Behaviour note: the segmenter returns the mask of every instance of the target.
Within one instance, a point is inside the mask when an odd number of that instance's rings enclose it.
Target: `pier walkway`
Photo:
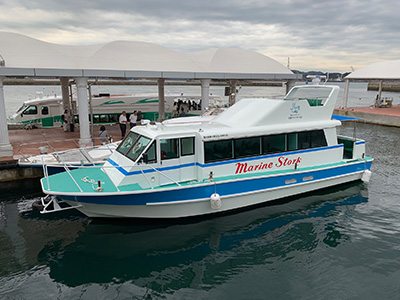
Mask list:
[[[56,151],[63,151],[65,150],[79,147],[80,132],[79,127],[73,132],[64,132],[62,127],[55,128],[40,128],[25,130],[27,129],[13,129],[9,130],[9,135],[10,143],[13,148],[13,157],[0,157],[0,182],[19,180],[27,178],[36,178],[44,176],[42,170],[34,168],[24,168],[18,167],[17,163],[18,159],[24,156],[36,155],[40,154],[41,150],[50,153]],[[106,126],[107,131],[109,136],[112,136],[114,141],[122,139],[118,123]],[[96,125],[94,127],[94,141],[95,145],[101,145],[98,136],[100,126]]]
[[[356,107],[344,108],[346,109],[341,108],[335,109],[335,114],[344,116],[355,117],[362,119],[361,122],[380,125],[400,127],[400,105],[394,105],[391,107],[381,107],[381,108],[373,106],[365,107]]]

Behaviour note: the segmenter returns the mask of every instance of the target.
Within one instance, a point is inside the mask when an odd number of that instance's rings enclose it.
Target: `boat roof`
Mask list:
[[[341,122],[336,120],[332,120],[331,117],[338,93],[338,87],[332,86],[328,87],[324,85],[324,89],[328,88],[329,94],[319,106],[311,106],[309,100],[317,100],[314,98],[300,98],[296,99],[287,97],[282,100],[262,98],[256,98],[242,99],[234,105],[217,116],[197,117],[186,117],[165,121],[154,125],[140,126],[134,128],[133,130],[138,133],[152,138],[159,137],[166,137],[191,135],[196,134],[201,136],[205,140],[225,139],[223,137],[244,137],[253,135],[270,134],[328,128],[339,126]],[[300,86],[294,88],[316,89],[312,86]]]
[[[44,96],[32,99],[26,100],[23,103],[23,104],[28,105],[33,105],[45,102],[55,102],[63,100],[61,96],[54,95],[52,96]]]

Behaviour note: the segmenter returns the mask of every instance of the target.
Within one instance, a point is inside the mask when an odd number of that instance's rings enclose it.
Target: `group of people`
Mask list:
[[[127,111],[123,111],[119,118],[119,124],[121,132],[121,138],[123,139],[125,136],[127,127],[128,119],[126,112]],[[65,132],[69,132],[67,131],[73,131],[72,127],[71,126],[71,117],[68,109],[65,109],[63,116],[62,114],[63,128]],[[103,124],[100,128],[99,137],[101,143],[104,144],[106,143],[108,138],[108,134],[106,129],[104,125]],[[136,126],[138,116],[138,112],[135,110],[129,117],[129,121],[130,129]]]
[[[123,111],[119,118],[119,124],[121,132],[121,138],[123,139],[125,136],[127,127],[128,119],[126,113],[126,111]],[[137,118],[137,111],[135,110],[129,117],[129,119],[130,129],[136,126]]]
[[[174,105],[172,113],[172,117],[185,117],[187,112],[188,112],[191,110],[201,110],[201,99],[199,103],[198,103],[194,100],[190,100],[184,101],[180,99],[179,100],[174,102]]]
[[[121,132],[121,138],[122,140],[125,136],[127,128],[128,118],[126,112],[127,111],[123,111],[121,115],[119,117],[119,124]],[[104,144],[107,142],[108,136],[107,131],[104,125],[100,127],[100,129],[99,138],[101,143]],[[136,126],[138,116],[138,112],[135,110],[129,117],[129,119],[130,129]]]

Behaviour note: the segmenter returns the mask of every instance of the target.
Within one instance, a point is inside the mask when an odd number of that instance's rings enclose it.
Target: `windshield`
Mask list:
[[[146,147],[150,142],[151,141],[149,138],[142,136],[140,136],[131,148],[127,153],[127,156],[134,161],[138,160],[137,159]]]
[[[27,106],[25,104],[23,105],[17,110],[16,114],[18,114],[22,112]]]
[[[139,158],[141,154],[144,150],[149,144],[151,140],[151,139],[133,132],[129,132],[129,133],[116,150],[118,152],[126,156],[132,160],[135,161]]]
[[[129,132],[129,133],[116,150],[116,151],[122,153],[120,154],[126,155],[126,154],[133,144],[137,139],[139,136],[139,134],[133,132]]]

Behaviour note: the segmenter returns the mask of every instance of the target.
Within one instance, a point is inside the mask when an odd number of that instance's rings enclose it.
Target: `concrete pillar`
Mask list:
[[[381,100],[382,99],[381,95],[382,96],[383,80],[380,80],[379,83],[378,98],[378,100]]]
[[[0,76],[0,157],[12,157],[13,155],[13,149],[10,143],[8,134],[7,119],[5,107],[5,103],[3,86],[3,82],[4,78]]]
[[[164,93],[165,95],[164,88],[165,79],[158,79],[158,90],[159,108],[159,116],[158,121],[161,122],[164,120],[165,120],[165,98]]]
[[[349,79],[345,79],[344,93],[343,98],[342,108],[347,108],[348,102],[349,87],[350,81]]]
[[[63,109],[69,109],[69,111],[71,111],[70,107],[71,108],[69,96],[69,91],[68,86],[69,82],[69,78],[65,77],[61,77],[60,79],[62,96],[63,104]]]
[[[79,146],[82,147],[91,146],[92,142],[90,134],[89,121],[88,95],[87,88],[87,78],[77,78],[75,79],[77,87],[78,105],[79,121],[80,135]]]
[[[233,106],[231,105],[235,104],[236,100],[236,88],[237,80],[230,80],[230,89],[229,102],[229,106]]]
[[[210,91],[209,93],[211,79],[201,79],[201,110],[203,114],[208,106],[209,108],[209,97]]]
[[[289,79],[286,83],[286,94],[288,94],[291,89],[296,85],[296,80],[292,79]]]

